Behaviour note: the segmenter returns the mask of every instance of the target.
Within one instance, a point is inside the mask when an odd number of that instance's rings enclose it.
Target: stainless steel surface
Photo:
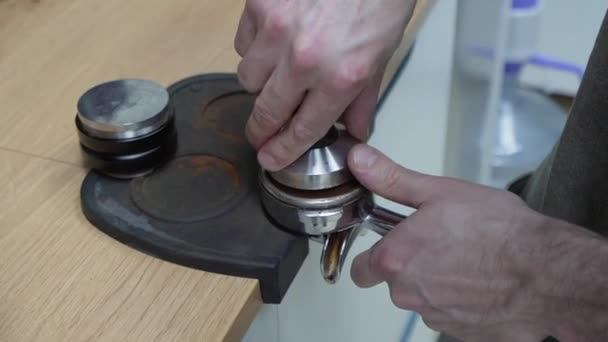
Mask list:
[[[373,194],[354,182],[338,187],[326,190],[305,191],[290,189],[276,184],[267,176],[265,171],[260,171],[260,182],[262,190],[262,204],[270,216],[285,229],[298,233],[302,233],[310,235],[324,235],[352,228],[359,225],[383,235],[406,217],[377,206],[373,200]],[[313,206],[307,206],[310,202]]]
[[[291,188],[278,183],[271,178],[267,172],[262,171],[259,175],[261,184],[266,191],[276,199],[289,205],[304,209],[325,209],[329,207],[333,207],[345,205],[364,196],[366,191],[355,182],[349,182],[333,188],[322,190],[304,190]]]
[[[260,174],[260,179],[262,205],[275,222],[286,230],[301,234],[307,234],[315,241],[323,243],[323,247],[320,261],[321,273],[324,279],[331,284],[335,283],[339,278],[348,250],[362,229],[369,229],[384,237],[393,227],[401,222],[406,217],[378,206],[373,202],[373,194],[365,189],[358,183],[352,182],[326,190],[308,190],[292,189],[278,184],[262,170]]]
[[[260,182],[262,190],[262,204],[271,217],[279,224],[287,230],[310,235],[322,235],[348,229],[361,222],[361,201],[370,194],[360,187],[343,187],[345,193],[324,190],[308,191],[295,190],[280,186],[267,176],[264,170],[260,174]]]
[[[405,216],[399,214],[382,207],[376,205],[372,205],[367,217],[363,220],[363,224],[369,229],[372,230],[382,236],[386,235],[389,232],[398,224],[405,219]]]
[[[324,279],[330,284],[334,284],[339,280],[346,257],[353,243],[360,232],[360,226],[356,226],[351,229],[332,234],[324,235],[323,247],[320,260],[321,273]]]
[[[347,254],[355,239],[363,229],[369,229],[383,236],[406,217],[380,207],[375,204],[372,193],[365,189],[354,178],[348,169],[347,162],[348,151],[358,142],[343,129],[336,128],[328,133],[325,137],[291,165],[281,171],[270,173],[261,169],[259,176],[262,204],[266,211],[278,225],[285,229],[296,233],[309,235],[313,240],[323,243],[320,264],[322,277],[329,283],[333,284],[338,280]]]
[[[160,85],[151,81],[136,79],[126,79],[124,80],[116,80],[100,84],[90,89],[81,96],[77,105],[78,117],[87,133],[95,137],[111,139],[126,139],[139,137],[154,131],[166,124],[171,114],[169,110],[169,95],[166,89]]]
[[[287,167],[279,171],[270,173],[271,177],[278,182],[286,186],[293,188],[307,190],[318,190],[331,188],[352,181],[353,177],[347,166],[347,156],[349,151],[358,141],[350,135],[343,129],[336,128],[337,132],[337,138],[325,146],[310,149],[303,155],[293,163]]]

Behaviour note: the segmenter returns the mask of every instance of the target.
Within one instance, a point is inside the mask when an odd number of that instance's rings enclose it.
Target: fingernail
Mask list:
[[[269,154],[265,152],[260,152],[258,158],[258,160],[262,167],[265,169],[272,171],[277,167],[277,163],[275,158]]]
[[[365,146],[361,146],[354,151],[353,158],[354,166],[359,169],[367,169],[371,167],[375,163],[378,158],[377,154],[372,148]]]

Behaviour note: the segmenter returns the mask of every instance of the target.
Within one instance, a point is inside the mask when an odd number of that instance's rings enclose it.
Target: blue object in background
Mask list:
[[[419,316],[416,312],[412,312],[406,324],[406,326],[400,342],[409,342],[411,337],[413,333]]]
[[[511,7],[511,8],[516,9],[526,9],[533,8],[537,6],[538,6],[539,0],[512,0]]]

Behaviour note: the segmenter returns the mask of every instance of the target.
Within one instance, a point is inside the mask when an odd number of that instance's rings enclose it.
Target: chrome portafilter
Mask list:
[[[295,162],[286,168],[278,172],[261,171],[259,177],[262,193],[262,204],[268,215],[282,228],[295,233],[308,235],[314,240],[323,243],[321,259],[321,272],[324,279],[332,284],[338,281],[347,253],[362,229],[369,229],[383,236],[406,217],[380,207],[374,202],[372,193],[354,179],[347,166],[347,153],[358,142],[343,129],[333,127],[326,136]]]

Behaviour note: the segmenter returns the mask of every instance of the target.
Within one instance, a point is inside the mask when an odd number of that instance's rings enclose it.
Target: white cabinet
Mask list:
[[[321,245],[312,242],[309,255],[281,304],[264,306],[244,340],[250,342],[266,342],[271,341],[290,342],[327,341],[342,342],[401,341],[403,335],[412,313],[398,309],[392,304],[386,285],[381,285],[371,289],[359,289],[352,282],[349,274],[352,258],[373,244],[379,237],[370,232],[357,240],[352,248],[339,283],[335,285],[326,284],[320,274],[319,264]],[[403,165],[427,173],[442,174],[448,105],[456,7],[456,1],[439,1],[419,34],[410,62],[393,87],[378,115],[376,130],[370,143]],[[423,342],[435,340],[435,334],[423,325],[419,318],[409,341]],[[404,211],[402,207],[380,200],[382,204],[394,210]]]

